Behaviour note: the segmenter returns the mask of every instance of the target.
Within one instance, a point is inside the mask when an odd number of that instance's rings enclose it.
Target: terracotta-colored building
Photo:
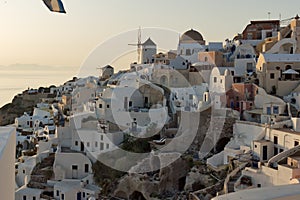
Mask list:
[[[254,105],[254,98],[256,94],[256,86],[252,84],[238,83],[234,83],[233,85],[232,83],[232,88],[226,93],[227,99],[227,107],[241,112],[245,110],[249,110],[253,109]]]
[[[280,25],[280,21],[278,20],[264,20],[262,21],[251,21],[250,24],[248,24],[242,33],[242,40],[262,40],[268,37],[271,37],[276,36],[278,31],[279,31]]]
[[[213,51],[209,51],[211,52],[199,52],[198,57],[199,61],[202,62],[209,63],[219,67],[224,66],[225,62],[223,57],[223,53],[221,52]]]

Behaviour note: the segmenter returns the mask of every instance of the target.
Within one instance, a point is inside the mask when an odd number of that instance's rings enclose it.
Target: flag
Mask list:
[[[61,0],[43,0],[43,1],[47,7],[48,7],[50,11],[62,13],[66,13],[65,9],[64,8],[63,4]]]

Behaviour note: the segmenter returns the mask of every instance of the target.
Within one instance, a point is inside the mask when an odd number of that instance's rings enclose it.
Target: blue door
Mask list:
[[[271,107],[267,107],[267,114],[270,115],[271,115]]]

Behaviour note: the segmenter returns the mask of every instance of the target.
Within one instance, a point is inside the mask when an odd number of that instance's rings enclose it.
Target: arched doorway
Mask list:
[[[129,196],[129,199],[140,200],[146,200],[146,199],[141,192],[135,191]]]

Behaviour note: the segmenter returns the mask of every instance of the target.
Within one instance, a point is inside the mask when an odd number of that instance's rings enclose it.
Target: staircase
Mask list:
[[[296,108],[292,105],[290,105],[290,110],[292,117],[297,117],[298,113],[298,109]]]
[[[42,160],[42,162],[36,165],[31,174],[30,180],[27,186],[30,188],[44,189],[47,188],[47,181],[52,178],[53,172],[53,166],[55,158],[55,154],[53,153],[46,158]]]
[[[231,176],[230,180],[227,185],[228,189],[228,193],[234,192],[234,185],[241,175],[241,171],[240,171],[232,177]]]
[[[284,159],[285,158],[294,154],[299,151],[300,151],[300,145],[296,146],[295,147],[282,152],[274,156],[268,161],[267,166],[270,167],[271,167],[273,163],[277,163]]]
[[[240,165],[236,168],[229,174],[227,176],[224,182],[224,193],[226,194],[232,192],[234,192],[234,185],[235,183],[241,175],[241,171],[248,165],[248,162],[246,162]]]

